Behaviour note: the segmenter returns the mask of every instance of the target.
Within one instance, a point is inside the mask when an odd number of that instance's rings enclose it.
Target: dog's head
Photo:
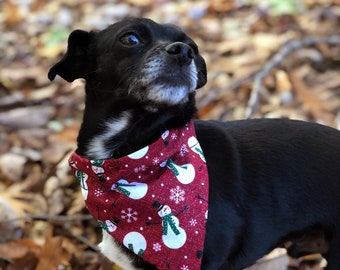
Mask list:
[[[76,30],[71,33],[68,40],[68,49],[64,57],[50,69],[48,76],[51,81],[58,75],[70,82],[78,78],[85,78],[87,85],[87,94],[92,95],[91,91],[96,91],[96,95],[102,93],[111,97],[131,97],[139,101],[147,103],[174,105],[184,103],[188,100],[189,95],[206,83],[206,66],[195,42],[176,26],[158,24],[148,19],[128,19],[114,24],[102,31],[96,32],[88,32],[80,30]]]

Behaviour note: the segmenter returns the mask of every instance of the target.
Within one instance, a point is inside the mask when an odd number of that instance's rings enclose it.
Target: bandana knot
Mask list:
[[[182,128],[165,131],[157,141],[127,156],[118,159],[92,160],[85,159],[74,153],[70,156],[69,163],[79,182],[86,205],[91,215],[98,221],[99,225],[124,246],[161,270],[199,270],[201,266],[208,209],[208,175],[203,152],[197,140],[193,122],[190,122]]]

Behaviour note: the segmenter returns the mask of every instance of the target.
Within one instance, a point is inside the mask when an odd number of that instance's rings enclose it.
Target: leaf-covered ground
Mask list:
[[[169,1],[165,0],[93,1],[58,0],[54,1],[32,0],[2,0],[0,4],[0,227],[0,269],[6,270],[55,269],[112,269],[112,265],[98,253],[96,245],[100,240],[100,231],[97,224],[88,216],[78,186],[67,165],[67,159],[71,151],[76,148],[75,142],[82,115],[84,94],[82,80],[67,84],[59,78],[53,84],[47,80],[48,68],[57,61],[65,50],[68,33],[77,28],[88,30],[101,29],[122,18],[129,16],[149,17],[159,22],[168,22],[180,25],[198,44],[208,66],[208,84],[197,92],[197,102],[200,118],[226,120],[243,119],[249,117],[286,117],[318,122],[340,129],[340,0],[306,0],[300,1],[256,0]],[[265,269],[263,265],[256,269]]]

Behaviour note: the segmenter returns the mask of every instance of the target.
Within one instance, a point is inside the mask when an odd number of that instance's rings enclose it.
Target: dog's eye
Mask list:
[[[127,34],[123,35],[120,39],[120,41],[123,45],[127,46],[131,46],[139,44],[140,42],[139,38],[136,35],[132,34]]]

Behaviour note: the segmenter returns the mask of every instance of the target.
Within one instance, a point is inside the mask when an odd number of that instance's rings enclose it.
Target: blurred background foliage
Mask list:
[[[203,119],[217,119],[227,121],[249,117],[285,117],[318,122],[340,129],[340,0],[334,0],[200,0],[196,1],[140,0],[115,1],[101,0],[94,1],[82,0],[0,0],[0,213],[0,270],[39,269],[112,269],[112,265],[99,255],[95,244],[100,240],[100,231],[97,224],[88,216],[78,186],[67,165],[67,158],[76,145],[76,138],[82,115],[84,95],[82,79],[67,85],[60,77],[52,83],[47,80],[47,71],[65,52],[68,34],[74,29],[97,30],[126,17],[147,17],[162,23],[173,23],[181,27],[197,42],[208,66],[208,84],[197,92],[198,116]]]

